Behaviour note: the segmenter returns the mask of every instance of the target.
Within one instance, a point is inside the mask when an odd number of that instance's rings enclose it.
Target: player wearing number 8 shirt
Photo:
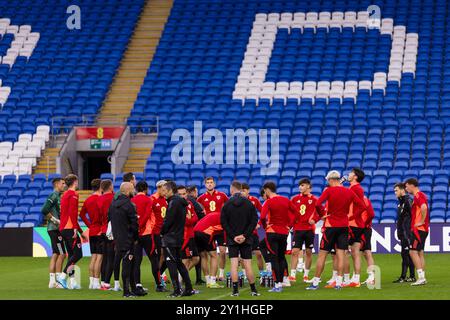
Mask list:
[[[163,278],[167,278],[164,272],[165,266],[163,267],[164,258],[162,251],[161,237],[160,235],[167,209],[168,206],[163,189],[163,187],[167,181],[161,180],[156,183],[157,191],[151,196],[152,204],[152,210],[154,217],[150,226],[150,233],[152,237],[152,241],[154,245],[154,249],[153,253],[159,257],[160,263],[160,268]]]
[[[218,212],[220,213],[223,206],[228,200],[228,197],[225,193],[215,190],[215,181],[213,177],[207,177],[205,180],[205,186],[207,191],[202,195],[197,200],[205,209],[206,216],[207,215],[213,212]],[[224,281],[224,272],[226,260],[226,241],[224,232],[222,232],[217,235],[214,238],[219,248],[219,281]]]
[[[294,232],[292,244],[291,273],[289,280],[295,282],[296,280],[296,268],[298,261],[300,251],[302,250],[303,244],[305,244],[306,254],[304,274],[303,280],[307,283],[312,261],[312,250],[314,245],[315,231],[315,221],[319,221],[320,217],[317,211],[318,210],[316,206],[317,198],[311,194],[311,183],[309,179],[305,178],[299,181],[299,189],[300,193],[292,198],[291,201],[298,213],[295,217],[294,224]]]

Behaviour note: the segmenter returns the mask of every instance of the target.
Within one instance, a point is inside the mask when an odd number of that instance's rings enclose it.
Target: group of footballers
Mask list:
[[[259,220],[252,236],[252,252],[260,272],[268,272],[273,275],[274,285],[269,292],[281,292],[283,287],[288,287],[295,281],[297,272],[303,272],[303,281],[310,284],[306,290],[317,290],[319,286],[327,257],[331,252],[333,259],[333,276],[327,283],[326,288],[361,287],[361,256],[366,259],[368,267],[368,277],[365,283],[373,284],[375,280],[374,261],[371,251],[372,220],[374,216],[373,208],[361,185],[365,175],[363,170],[355,167],[347,177],[342,177],[338,171],[330,171],[325,178],[329,184],[318,198],[311,193],[311,182],[307,177],[299,180],[299,194],[290,199],[277,194],[275,182],[266,182],[261,188],[260,195],[264,202],[250,195],[250,186],[243,182],[240,194],[248,199],[259,213]],[[80,285],[75,277],[75,265],[82,257],[81,240],[89,240],[92,257],[89,267],[90,284],[88,289],[120,290],[120,258],[115,251],[113,237],[108,230],[108,210],[115,196],[111,180],[94,179],[91,184],[93,193],[87,198],[78,215],[78,178],[74,175],[69,175],[63,179],[53,179],[54,192],[48,197],[42,211],[48,220],[48,231],[52,244],[53,253],[50,263],[50,277],[49,288],[79,289]],[[207,288],[223,288],[221,282],[225,280],[227,245],[226,235],[221,224],[220,212],[229,199],[226,194],[215,189],[214,177],[206,177],[205,183],[206,192],[199,197],[196,186],[177,186],[178,195],[187,200],[186,216],[181,260],[188,270],[195,268],[197,277],[196,285],[205,284],[201,277],[204,273]],[[168,182],[163,180],[156,182],[156,193],[148,195],[149,187],[145,181],[137,182],[133,173],[126,173],[122,179],[133,184],[135,192],[131,200],[135,205],[139,226],[139,239],[135,247],[134,280],[136,284],[135,296],[146,295],[148,290],[141,283],[141,261],[145,252],[150,261],[157,292],[165,292],[168,280],[165,275],[166,265],[162,247],[160,234],[168,206],[163,186]],[[408,242],[410,258],[417,270],[418,278],[412,285],[422,285],[426,283],[423,250],[429,227],[429,210],[426,196],[419,190],[417,179],[408,179],[405,183],[394,186],[414,195],[411,211],[411,222]],[[314,276],[310,279],[316,224],[322,220],[322,234]],[[291,232],[292,240],[290,267],[286,257],[288,236]],[[84,233],[78,222],[79,215],[89,229]],[[353,265],[353,275],[350,279],[350,257]],[[114,273],[114,286],[109,285]],[[67,252],[68,261],[63,268]],[[344,186],[345,181],[349,183],[349,187]]]

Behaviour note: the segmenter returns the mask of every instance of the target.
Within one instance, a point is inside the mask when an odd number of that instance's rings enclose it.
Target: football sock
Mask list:
[[[346,283],[350,282],[350,274],[344,274],[344,283]]]
[[[232,285],[233,289],[233,293],[238,293],[238,282],[233,282]]]
[[[318,286],[320,282],[320,278],[318,277],[314,277],[313,280],[313,286]]]
[[[342,276],[337,276],[336,279],[336,286],[342,286],[342,280],[343,282]]]
[[[425,277],[425,271],[424,273],[423,269],[417,269],[417,271],[419,279],[424,279]]]

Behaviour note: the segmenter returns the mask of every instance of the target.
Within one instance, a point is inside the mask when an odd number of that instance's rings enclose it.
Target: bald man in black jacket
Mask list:
[[[195,293],[192,286],[188,271],[181,259],[181,249],[184,239],[184,229],[188,202],[177,194],[177,186],[172,180],[163,185],[163,191],[168,203],[166,214],[161,231],[162,241],[162,245],[166,262],[174,288],[173,293],[168,297],[190,296]],[[185,284],[185,289],[183,292],[178,277],[178,272],[179,272]]]
[[[133,254],[134,250],[134,246],[137,242],[138,238],[138,229],[139,229],[136,210],[134,204],[130,201],[134,193],[134,186],[128,182],[123,182],[120,188],[120,194],[112,203],[109,209],[109,218],[111,222],[112,231],[116,246],[116,251],[122,260],[122,270],[123,292],[123,297],[132,297],[145,294],[136,291],[136,284],[134,280],[133,270],[134,258]]]

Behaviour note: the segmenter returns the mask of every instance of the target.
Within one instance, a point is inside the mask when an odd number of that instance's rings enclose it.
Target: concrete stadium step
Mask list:
[[[128,157],[125,163],[122,171],[125,172],[143,172],[148,158],[150,154],[151,150],[151,148],[141,147],[131,147],[129,150]]]
[[[85,201],[92,193],[92,191],[90,190],[78,190],[79,197],[79,201],[78,210],[80,211]]]
[[[37,164],[33,169],[33,174],[47,174],[56,173],[56,158],[60,152],[60,148],[52,148],[46,147],[37,162]]]
[[[113,82],[101,109],[97,122],[98,127],[110,123],[112,118],[117,117],[117,122],[120,123],[129,115],[143,83],[166,22],[173,4],[173,0],[147,0],[141,13],[133,34],[129,42],[127,49],[122,58],[121,64],[117,72]]]

